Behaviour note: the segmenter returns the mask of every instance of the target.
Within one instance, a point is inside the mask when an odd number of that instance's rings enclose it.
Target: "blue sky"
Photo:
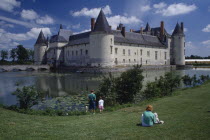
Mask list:
[[[184,22],[186,41],[186,56],[192,55],[209,56],[210,54],[210,0],[58,0],[0,0],[0,49],[10,50],[20,44],[24,45],[27,48],[32,48],[41,29],[44,31],[45,36],[49,36],[57,33],[60,24],[63,24],[64,28],[71,30],[76,33],[87,31],[90,29],[90,17],[96,17],[102,7],[107,17],[109,23],[114,29],[120,22],[125,25],[128,32],[131,29],[138,30],[142,27],[144,27],[148,21],[151,27],[156,27],[160,26],[160,22],[162,19],[165,23],[165,27],[168,33],[172,33],[173,30],[177,22]]]

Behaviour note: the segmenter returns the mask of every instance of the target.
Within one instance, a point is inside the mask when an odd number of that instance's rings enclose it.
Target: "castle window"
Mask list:
[[[167,58],[167,52],[165,52],[165,61]]]
[[[146,63],[147,65],[147,61],[146,59]]]
[[[55,51],[56,51],[54,48],[54,53],[55,55]]]
[[[155,51],[155,60],[159,59],[158,58],[158,53],[159,52]]]
[[[69,55],[69,49],[68,51],[68,57]]]
[[[117,66],[118,62],[117,58],[115,58],[115,59],[115,63]]]
[[[142,56],[142,48],[140,51],[140,55]]]
[[[111,45],[112,43],[112,38],[110,39],[111,41]]]
[[[130,64],[130,60],[129,58],[129,62]]]
[[[147,51],[147,57],[150,57],[150,51]]]
[[[112,52],[113,46],[110,46],[110,54],[112,54]]]
[[[142,63],[142,57],[140,61],[141,61],[141,65]]]
[[[136,62],[136,59],[134,59],[134,62]]]
[[[128,51],[128,55],[130,56],[130,48]]]
[[[86,49],[85,54],[88,55],[88,50],[87,51]]]
[[[136,51],[134,54],[136,55]]]
[[[117,54],[118,48],[115,48],[115,54]]]
[[[123,59],[123,63],[125,63],[125,59]]]
[[[74,56],[74,51],[72,51],[72,56]]]
[[[82,55],[82,51],[83,52],[81,48],[80,50],[80,54]]]
[[[76,51],[76,57],[78,55],[78,51]]]
[[[123,49],[123,55],[125,55],[125,49]]]

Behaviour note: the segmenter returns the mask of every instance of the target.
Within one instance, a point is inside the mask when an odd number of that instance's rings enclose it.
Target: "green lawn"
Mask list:
[[[210,82],[199,87],[177,91],[176,96],[159,99],[150,103],[154,106],[154,111],[158,113],[160,119],[166,122],[162,125],[156,125],[153,127],[147,127],[137,126],[140,122],[140,116],[145,109],[146,105],[127,108],[112,112],[107,112],[102,114],[75,116],[64,116],[66,117],[58,116],[54,117],[48,116],[38,116],[22,114],[0,108],[0,139],[12,140],[16,139],[20,140],[24,139],[28,140],[33,139],[73,139],[113,139],[162,139],[160,140],[169,139],[178,139],[182,140],[189,139],[210,139]]]

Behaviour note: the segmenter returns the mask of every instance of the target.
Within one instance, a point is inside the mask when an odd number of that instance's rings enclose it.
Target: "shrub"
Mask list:
[[[36,90],[34,86],[24,86],[22,89],[18,88],[17,88],[15,92],[12,93],[12,94],[17,96],[19,103],[20,108],[23,109],[28,109],[34,105],[37,104],[40,98],[41,93]]]
[[[148,99],[156,97],[161,97],[162,96],[160,88],[157,86],[157,82],[149,82],[148,84],[147,82],[146,88],[143,93],[145,98]]]

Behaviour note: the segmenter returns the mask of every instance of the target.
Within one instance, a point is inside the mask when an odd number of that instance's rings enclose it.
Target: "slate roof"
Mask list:
[[[111,28],[110,30],[109,24],[102,9],[101,10],[97,18],[94,28],[93,32],[98,32],[99,31],[100,32],[111,33]]]
[[[173,35],[184,35],[184,34],[179,24],[180,23],[177,23],[175,28],[172,34]]]
[[[53,35],[50,40],[50,43],[59,42],[68,42],[63,36],[55,35]]]
[[[74,45],[81,44],[85,44],[89,43],[89,36],[91,32],[90,31],[88,32],[82,33],[70,36],[69,38],[69,42],[68,45]]]
[[[38,37],[36,42],[35,45],[39,44],[40,45],[46,45],[47,43],[47,41],[42,31],[43,30],[41,30]]]
[[[144,34],[137,33],[131,32],[127,32],[126,31],[125,36],[126,37],[122,36],[121,31],[115,30],[112,31],[112,32],[114,36],[114,41],[117,43],[127,43],[132,44],[147,45],[152,46],[163,47],[167,47],[163,44],[162,44],[157,36],[155,36]]]

